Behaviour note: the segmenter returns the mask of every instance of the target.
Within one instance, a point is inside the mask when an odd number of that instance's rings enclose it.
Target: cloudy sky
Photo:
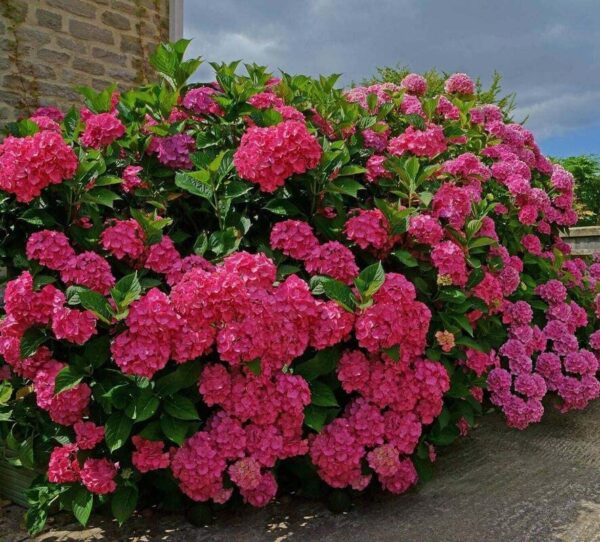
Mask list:
[[[208,60],[222,61],[238,59],[264,64],[275,70],[314,75],[321,73],[342,73],[345,84],[370,76],[377,66],[405,65],[417,72],[434,67],[446,71],[463,71],[488,82],[495,69],[503,75],[503,86],[506,92],[517,92],[517,119],[528,117],[526,126],[533,130],[546,153],[558,156],[600,152],[600,0],[221,0],[209,2],[185,0],[184,36],[192,39],[191,52]],[[211,80],[211,69],[206,63],[198,74],[201,80]]]

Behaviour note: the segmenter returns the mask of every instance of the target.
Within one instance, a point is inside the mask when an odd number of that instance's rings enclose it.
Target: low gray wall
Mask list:
[[[587,226],[585,227],[578,227],[570,228],[567,234],[562,236],[565,241],[572,247],[572,254],[578,256],[588,256],[596,253],[600,253],[600,226]]]

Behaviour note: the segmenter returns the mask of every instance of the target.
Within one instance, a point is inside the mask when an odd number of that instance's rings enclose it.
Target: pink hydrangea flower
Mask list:
[[[388,247],[390,240],[389,233],[390,227],[387,219],[380,209],[372,209],[368,210],[358,209],[352,217],[347,220],[344,226],[344,233],[348,239],[355,242],[360,248],[365,249],[371,247],[378,250]]]
[[[103,231],[101,235],[101,243],[104,249],[109,252],[118,259],[128,258],[135,261],[141,258],[145,251],[145,234],[139,223],[134,219],[117,220]]]
[[[404,77],[399,86],[404,89],[409,93],[419,96],[421,96],[425,94],[427,90],[427,82],[424,77],[415,73],[411,73]]]
[[[144,169],[140,166],[129,165],[124,168],[122,175],[123,182],[121,186],[124,193],[129,193],[134,191],[138,188],[144,187],[145,183],[139,176],[139,173]]]
[[[52,331],[57,339],[64,339],[72,343],[81,345],[87,342],[96,332],[96,317],[89,311],[82,311],[62,307],[55,309],[52,318]]]
[[[53,184],[59,184],[73,176],[78,166],[77,158],[72,148],[65,143],[60,134],[50,131],[42,131],[33,135],[22,138],[7,136],[0,145],[0,189],[16,195],[17,201],[28,203],[41,194],[43,189]]]
[[[464,153],[454,159],[445,161],[440,171],[467,180],[474,180],[487,181],[491,176],[490,169],[482,163],[478,157],[472,153]]]
[[[181,262],[181,257],[172,240],[169,236],[163,235],[160,241],[150,246],[143,266],[159,274],[166,274],[173,270],[177,264]]]
[[[191,169],[193,166],[190,155],[195,149],[195,140],[190,135],[183,133],[162,137],[153,137],[150,144],[147,149],[149,153],[155,153],[160,163],[168,167],[175,169]]]
[[[365,147],[373,149],[377,152],[382,152],[386,149],[390,131],[389,127],[385,122],[380,122],[375,124],[373,128],[368,128],[362,131]]]
[[[241,489],[240,492],[245,501],[255,507],[262,507],[266,505],[274,499],[276,495],[278,486],[274,475],[270,471],[263,474],[257,487],[253,489]]]
[[[419,243],[431,245],[436,245],[444,238],[444,232],[438,220],[430,215],[420,214],[415,214],[410,217],[409,222],[409,227],[408,231],[415,239]]]
[[[80,140],[82,145],[96,149],[100,149],[108,146],[125,134],[126,129],[122,122],[117,117],[116,113],[107,113],[93,114],[85,119],[85,128]]]
[[[265,192],[272,192],[284,184],[286,179],[294,174],[300,174],[316,167],[320,161],[322,150],[318,142],[308,131],[304,124],[296,121],[285,121],[278,125],[264,128],[252,127],[243,135],[241,142],[234,156],[234,163],[240,177],[259,185],[261,190]]]
[[[409,126],[404,133],[390,140],[388,146],[388,150],[391,154],[400,156],[407,152],[419,156],[424,156],[429,158],[433,158],[447,149],[447,143],[441,126],[431,124],[423,131]]]
[[[116,489],[117,485],[114,479],[116,477],[118,469],[118,464],[112,462],[105,458],[99,459],[90,458],[86,459],[80,472],[81,480],[82,484],[92,493],[100,495],[113,493]]]
[[[458,107],[453,104],[450,100],[444,96],[439,96],[438,103],[436,109],[436,113],[443,116],[447,120],[458,120],[460,117],[460,111]]]
[[[358,276],[359,270],[352,252],[347,247],[336,241],[329,241],[313,250],[309,257],[305,261],[305,266],[308,273],[313,274],[320,274],[329,276],[349,285],[355,277]]]
[[[73,284],[87,287],[104,295],[108,294],[110,290],[115,284],[115,279],[112,273],[109,263],[97,253],[91,251],[87,251],[70,258],[61,270],[61,279],[65,284],[69,285]]]
[[[76,436],[76,442],[78,447],[83,450],[90,450],[96,447],[104,438],[105,431],[103,426],[99,426],[91,422],[85,422],[81,421],[74,424],[73,426]]]
[[[210,114],[220,116],[224,114],[224,112],[220,105],[213,99],[213,96],[220,93],[216,89],[206,86],[202,87],[190,89],[185,95],[182,103],[185,108],[196,114],[201,115]]]
[[[26,254],[29,259],[39,261],[39,263],[53,270],[62,270],[70,259],[75,256],[75,252],[71,246],[69,240],[64,233],[50,230],[44,230],[33,233],[29,236],[26,247]]]
[[[270,238],[270,244],[273,249],[279,249],[286,255],[295,259],[302,260],[308,259],[314,250],[318,248],[319,243],[313,232],[312,228],[308,223],[297,220],[285,220],[274,225],[271,231]]]
[[[55,132],[61,134],[61,128],[59,124],[47,116],[33,116],[28,119],[34,122],[38,126],[40,130],[47,130]]]
[[[471,206],[472,194],[464,187],[459,187],[452,183],[448,182],[443,184],[434,195],[432,202],[433,217],[446,219],[451,226],[456,229],[462,229],[471,211]]]
[[[132,463],[140,472],[145,473],[154,470],[162,469],[168,467],[170,463],[170,459],[169,452],[164,451],[164,441],[153,441],[145,439],[138,435],[132,436],[132,442],[136,449],[132,454]]]
[[[62,122],[65,116],[63,112],[59,109],[55,107],[47,106],[43,106],[45,107],[40,107],[35,110],[32,117],[40,117],[45,116],[58,123]]]
[[[457,244],[452,241],[443,241],[433,247],[431,256],[434,266],[438,269],[438,274],[449,278],[452,284],[459,286],[464,286],[468,278],[465,256],[462,250]]]
[[[367,160],[366,167],[367,171],[365,175],[367,182],[375,182],[381,178],[391,178],[392,174],[384,168],[384,163],[387,157],[379,155],[373,155]]]
[[[448,78],[445,83],[444,88],[446,93],[451,94],[457,94],[470,95],[474,94],[475,90],[475,85],[468,75],[461,73],[455,73]]]
[[[50,456],[47,475],[48,479],[51,483],[72,483],[80,480],[80,469],[77,455],[78,447],[74,444],[68,444],[54,448]]]

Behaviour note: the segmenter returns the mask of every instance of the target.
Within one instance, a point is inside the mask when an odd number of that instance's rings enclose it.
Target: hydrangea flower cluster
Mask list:
[[[322,154],[322,150],[316,139],[310,133],[305,124],[297,121],[290,120],[268,128],[252,127],[246,131],[234,156],[234,163],[240,177],[259,185],[261,190],[265,192],[272,192],[284,184],[285,180],[295,174],[300,174],[315,168],[319,162]]]
[[[68,239],[63,233],[51,230],[42,230],[31,235],[27,241],[26,250],[27,257],[32,260],[37,260],[41,264],[52,270],[59,272],[61,280],[68,285],[77,285],[86,287],[105,295],[116,282],[109,264],[102,256],[95,252],[89,251],[76,254]]]
[[[417,129],[410,125],[404,133],[390,140],[387,149],[390,154],[400,156],[407,152],[417,156],[432,158],[447,150],[447,143],[441,126],[435,125],[430,125],[424,130]]]
[[[59,184],[73,176],[78,166],[78,160],[72,148],[65,142],[60,134],[50,130],[43,130],[31,136],[17,138],[10,136],[6,137],[0,145],[0,190],[15,194],[18,201],[28,203],[41,194],[46,187],[55,184]]]
[[[353,253],[344,245],[336,241],[329,241],[320,245],[309,224],[301,221],[287,220],[274,225],[270,235],[271,248],[279,249],[285,254],[295,259],[304,261],[306,271],[312,275],[326,275],[347,284],[351,283],[358,274],[358,269]]]
[[[206,86],[189,90],[184,96],[182,104],[187,110],[199,115],[205,115],[210,114],[219,116],[223,114],[223,110],[213,98],[214,95],[218,94],[217,90],[211,87]]]
[[[239,489],[244,500],[255,506],[263,506],[273,499],[277,490],[277,485],[271,469],[278,460],[305,454],[308,448],[307,441],[302,438],[303,408],[310,403],[310,391],[307,383],[302,377],[279,373],[273,377],[257,376],[247,369],[227,369],[223,364],[207,365],[200,378],[199,390],[208,406],[217,405],[221,408],[208,420],[206,430],[197,433],[191,437],[173,454],[171,469],[183,492],[195,501],[212,500],[221,504],[230,498],[233,489],[225,487],[223,478],[226,472]]]
[[[103,113],[91,115],[85,120],[85,129],[81,137],[81,141],[82,145],[96,149],[100,149],[111,144],[116,140],[124,135],[126,128],[114,113]]]

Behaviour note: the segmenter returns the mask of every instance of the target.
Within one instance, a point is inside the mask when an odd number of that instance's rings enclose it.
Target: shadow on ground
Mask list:
[[[406,542],[466,542],[527,541],[600,542],[600,401],[587,410],[562,416],[549,411],[543,422],[523,432],[508,429],[497,415],[488,416],[481,427],[439,457],[434,479],[413,492],[399,497],[384,495],[358,501],[349,513],[332,515],[321,504],[289,498],[260,510],[245,508],[236,513],[228,512],[221,514],[213,526],[195,529],[179,515],[153,514],[137,515],[123,531],[110,521],[96,518],[89,528],[83,530],[75,524],[60,525],[61,517],[56,519],[50,529],[34,540],[49,542],[80,540],[195,542],[247,542],[278,541],[361,542],[368,540],[375,542],[399,541]],[[22,511],[14,506],[0,507],[0,541],[7,542],[30,540],[20,526]]]

